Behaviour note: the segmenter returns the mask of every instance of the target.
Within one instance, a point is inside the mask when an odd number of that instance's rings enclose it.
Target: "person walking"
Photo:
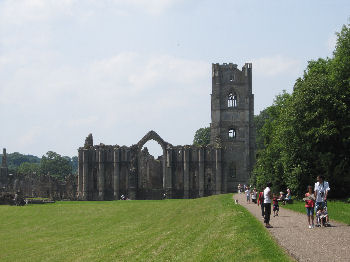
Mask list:
[[[259,192],[258,201],[258,207],[260,204],[261,208],[261,212],[263,219],[264,217],[264,192],[262,191]]]
[[[315,184],[314,188],[316,199],[315,208],[315,212],[316,214],[318,210],[322,210],[326,207],[327,209],[327,201],[328,193],[330,189],[329,184],[327,181],[324,181],[324,176],[320,175],[318,176],[317,177],[317,181]],[[319,226],[318,223],[317,226]],[[327,224],[328,226],[330,225],[328,224]]]
[[[251,191],[248,185],[246,190],[245,190],[247,202],[248,203],[250,204],[250,199]]]
[[[271,207],[271,189],[272,183],[270,182],[268,182],[266,187],[264,190],[264,219],[265,227],[268,228],[272,228],[271,224],[270,226]]]
[[[257,202],[257,193],[256,188],[254,188],[251,194],[251,196],[252,202],[256,204]]]

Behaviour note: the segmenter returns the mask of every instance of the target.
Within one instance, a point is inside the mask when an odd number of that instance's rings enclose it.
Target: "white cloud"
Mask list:
[[[270,77],[279,75],[284,74],[295,74],[295,73],[300,71],[301,62],[299,60],[280,55],[275,55],[271,56],[263,57],[260,58],[252,59],[254,73],[261,75],[270,76]]]
[[[210,81],[210,64],[203,61],[184,59],[168,55],[143,55],[133,52],[123,52],[110,57],[92,62],[82,66],[63,65],[58,66],[55,60],[60,58],[47,52],[47,59],[51,61],[52,65],[44,62],[39,63],[28,54],[18,67],[13,57],[1,56],[0,60],[6,67],[11,64],[11,70],[5,74],[0,72],[0,77],[3,81],[0,90],[0,109],[11,108],[11,112],[8,127],[20,122],[22,127],[11,133],[10,128],[6,132],[9,141],[18,141],[12,146],[18,151],[30,152],[31,146],[45,144],[48,148],[38,154],[43,154],[50,149],[69,154],[74,141],[79,141],[90,132],[104,134],[105,139],[100,140],[105,143],[118,127],[124,139],[111,142],[129,143],[124,138],[131,136],[128,126],[132,126],[133,132],[137,133],[136,137],[130,138],[134,142],[148,130],[152,129],[160,123],[165,126],[170,125],[177,117],[184,118],[175,113],[180,109],[186,109],[190,111],[201,110],[202,105],[194,104],[194,97],[202,97],[209,101]],[[46,61],[43,53],[39,61]],[[50,148],[49,144],[55,144],[58,148]],[[208,86],[207,91],[203,92],[203,86]]]

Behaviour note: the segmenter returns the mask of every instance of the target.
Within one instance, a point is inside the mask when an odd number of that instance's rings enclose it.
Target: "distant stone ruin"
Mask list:
[[[225,64],[212,64],[211,125],[210,144],[206,146],[181,145],[175,146],[165,141],[154,131],[148,132],[138,143],[131,146],[107,145],[94,145],[92,133],[88,135],[85,140],[84,146],[78,149],[78,177],[70,176],[63,182],[56,180],[49,176],[40,176],[32,174],[22,175],[17,174],[11,176],[8,172],[5,148],[4,151],[0,175],[0,189],[12,192],[21,191],[24,196],[43,197],[54,199],[102,200],[116,200],[123,196],[130,199],[194,198],[235,191],[239,183],[247,183],[255,161],[255,131],[253,122],[254,112],[254,96],[252,92],[252,64],[246,63],[240,71],[235,64]],[[154,140],[162,147],[163,155],[156,159],[148,153],[147,149],[142,147],[150,140]]]
[[[93,145],[92,133],[86,138],[84,147],[79,148],[78,153],[79,164],[78,171],[78,200],[108,200],[119,199],[122,194],[130,199],[159,199],[164,197],[171,198],[193,198],[229,192],[233,192],[239,183],[247,183],[255,160],[254,150],[255,146],[255,135],[253,122],[254,110],[254,97],[252,93],[252,65],[248,63],[240,71],[235,64],[212,64],[211,124],[211,144],[205,147],[189,146],[175,146],[165,141],[154,131],[148,132],[138,143],[131,146]],[[163,155],[156,160],[142,147],[150,140],[155,140],[163,148]]]

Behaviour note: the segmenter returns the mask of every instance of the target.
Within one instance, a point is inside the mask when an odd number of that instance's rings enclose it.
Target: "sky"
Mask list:
[[[77,156],[77,149],[82,146],[87,135],[92,132],[95,144],[118,145],[130,146],[137,143],[149,130],[154,130],[166,141],[174,145],[191,144],[196,130],[210,125],[211,63],[236,63],[240,69],[247,62],[251,62],[253,67],[253,91],[255,102],[255,115],[273,103],[274,98],[284,90],[291,93],[296,79],[302,76],[308,61],[322,57],[331,57],[336,41],[335,32],[340,31],[343,24],[350,23],[350,0],[273,1],[203,0],[36,0],[0,0],[0,147],[12,152],[41,156],[50,150],[66,156]],[[156,142],[151,141],[146,144],[152,154],[160,154],[161,148]]]

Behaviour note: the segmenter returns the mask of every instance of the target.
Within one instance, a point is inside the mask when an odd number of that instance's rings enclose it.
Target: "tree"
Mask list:
[[[257,118],[264,122],[258,126],[257,134],[259,147],[257,164],[254,170],[253,182],[259,185],[267,179],[274,181],[277,187],[287,186],[296,194],[303,195],[307,185],[314,183],[317,175],[324,175],[333,187],[331,194],[336,197],[344,197],[349,195],[350,189],[350,52],[350,30],[349,26],[343,26],[341,33],[337,33],[337,44],[332,58],[320,59],[309,62],[303,76],[296,81],[293,92],[288,99],[277,101],[265,111],[263,116]]]
[[[209,144],[210,142],[210,127],[204,127],[206,128],[201,128],[196,131],[193,142],[193,145],[200,146],[205,146]]]
[[[73,156],[71,159],[72,173],[73,174],[77,174],[78,170],[78,158],[77,156]]]
[[[25,155],[18,152],[14,152],[14,153],[7,154],[7,163],[9,171],[9,172],[14,173],[16,173],[21,165],[21,164],[26,162],[31,163],[40,163],[40,158],[37,157],[32,155]],[[1,160],[1,156],[3,155],[0,155],[0,162]]]
[[[259,115],[255,117],[255,121],[257,130],[257,141],[258,145],[257,156],[257,160],[251,179],[251,183],[261,189],[265,187],[268,182],[272,182],[273,186],[272,190],[276,193],[287,186],[283,180],[283,165],[281,161],[282,144],[278,137],[281,114],[283,112],[282,108],[286,107],[289,102],[291,95],[284,91],[281,95],[276,96],[273,105],[262,111]]]
[[[24,174],[28,174],[32,173],[40,175],[40,164],[38,163],[23,162],[19,167],[18,169],[18,173]]]
[[[41,173],[45,174],[49,174],[54,177],[56,177],[60,179],[62,179],[66,176],[72,173],[72,167],[70,161],[70,157],[68,160],[67,157],[63,157],[55,152],[51,151],[47,151],[46,155],[42,156],[40,167],[41,171]]]

